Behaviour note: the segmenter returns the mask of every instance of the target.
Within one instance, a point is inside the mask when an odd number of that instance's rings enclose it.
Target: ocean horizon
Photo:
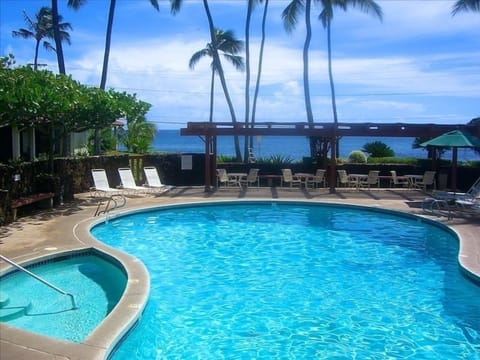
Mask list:
[[[298,161],[305,157],[309,157],[309,145],[307,137],[295,136],[254,136],[253,152],[256,158],[268,158],[272,156],[279,156],[288,157],[294,161]],[[357,150],[361,150],[365,144],[375,141],[381,141],[390,147],[394,152],[396,157],[403,158],[407,157],[414,158],[427,158],[427,151],[423,149],[416,149],[412,148],[415,138],[411,137],[350,137],[342,137],[339,142],[339,158],[347,158],[351,151]],[[157,130],[152,146],[152,150],[156,152],[185,153],[205,153],[205,146],[203,140],[197,136],[181,136],[179,129]],[[217,154],[225,156],[235,156],[233,136],[219,136],[217,139]],[[458,161],[469,161],[473,160],[480,161],[480,156],[472,149],[459,148],[458,151]],[[449,160],[453,157],[450,149],[442,155],[442,159]],[[243,154],[244,136],[239,138]]]

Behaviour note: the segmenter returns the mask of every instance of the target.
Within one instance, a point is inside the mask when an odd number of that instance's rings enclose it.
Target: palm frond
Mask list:
[[[305,8],[304,0],[292,0],[288,5],[282,12],[282,19],[284,27],[287,32],[292,32],[295,28],[298,22],[298,18]]]
[[[452,9],[452,16],[454,16],[459,12],[463,11],[467,11],[480,12],[480,0],[457,0]]]
[[[232,64],[233,64],[236,69],[242,71],[244,71],[245,67],[244,60],[243,62],[243,57],[235,55],[224,53],[223,52],[223,57]]]

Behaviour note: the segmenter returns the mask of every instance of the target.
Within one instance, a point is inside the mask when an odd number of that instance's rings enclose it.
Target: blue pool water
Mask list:
[[[458,242],[452,233],[436,225],[410,217],[352,207],[291,203],[237,203],[176,207],[132,214],[94,227],[91,233],[103,242],[137,256],[146,264],[151,276],[151,297],[141,321],[112,355],[112,359],[219,359],[305,359],[309,358],[366,359],[402,358],[429,359],[480,359],[480,287],[463,276],[457,262]]]
[[[117,266],[98,255],[90,253],[80,255],[63,257],[29,267],[30,271],[66,292],[74,295],[77,309],[72,309],[72,303],[69,297],[61,294],[22,272],[17,271],[0,279],[0,291],[9,297],[10,302],[3,308],[7,310],[26,305],[26,314],[22,316],[11,316],[0,319],[9,325],[40,334],[75,342],[81,342],[102,322],[119,300],[125,288],[127,279],[125,273]]]

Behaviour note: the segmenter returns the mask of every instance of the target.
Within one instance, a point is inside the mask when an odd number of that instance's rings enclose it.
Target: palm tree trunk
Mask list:
[[[305,103],[308,123],[312,125],[314,121],[313,119],[313,115],[310,96],[309,77],[309,49],[312,35],[310,15],[311,11],[311,0],[306,0],[305,5],[305,14],[306,32],[306,36],[303,51],[303,67],[304,65],[303,75],[304,89]]]
[[[109,16],[108,19],[106,36],[105,45],[103,65],[102,72],[100,87],[101,89],[105,90],[107,77],[109,58],[110,49],[111,45],[111,38],[113,26],[114,14],[115,14],[116,0],[110,0]]]
[[[214,87],[215,81],[215,72],[213,68],[212,69],[211,81],[210,96],[210,105],[209,122],[212,123],[213,121],[213,116],[214,98],[214,93],[215,85]]]
[[[40,41],[38,40],[36,41],[35,50],[34,61],[33,66],[34,64],[34,70],[36,71],[38,68],[38,57]]]
[[[253,9],[253,0],[248,0],[246,21],[245,28],[245,45],[246,57],[245,55],[246,63],[246,67],[245,96],[245,127],[248,127],[249,122],[250,108],[250,59],[250,31],[251,17]],[[248,136],[245,136],[244,143],[244,162],[248,161],[249,152],[248,150],[249,146]]]
[[[261,42],[258,61],[258,68],[255,89],[252,107],[252,113],[251,124],[253,125],[255,122],[256,108],[259,91],[261,75],[262,70],[263,58],[264,47],[266,35],[266,21],[268,9],[268,1],[270,0],[265,0],[265,4],[263,16],[262,21],[262,33]],[[253,147],[253,137],[250,137],[250,147]]]
[[[328,57],[328,68],[330,85],[332,106],[333,116],[334,122],[332,138],[331,151],[331,161],[330,186],[330,193],[335,193],[335,174],[337,150],[337,133],[338,119],[337,114],[334,83],[333,79],[332,64],[331,39],[331,24],[330,19],[327,24],[327,35]]]
[[[211,38],[213,57],[214,67],[218,72],[222,86],[232,119],[232,123],[236,124],[237,122],[235,113],[231,99],[228,90],[226,83],[225,76],[218,53],[215,43],[215,31],[211,14],[209,8],[207,0],[203,0],[203,4],[207,15],[209,26]],[[237,161],[241,161],[242,158],[238,136],[234,136],[234,141],[236,156]]]
[[[59,29],[58,0],[52,0],[52,18],[55,44],[56,48],[57,60],[60,74],[66,74],[64,59],[62,44]]]

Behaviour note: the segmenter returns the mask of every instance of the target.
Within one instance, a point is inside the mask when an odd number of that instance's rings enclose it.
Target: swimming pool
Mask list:
[[[457,263],[458,245],[455,235],[442,227],[415,217],[349,206],[275,202],[237,202],[233,203],[171,207],[130,214],[94,227],[91,232],[99,240],[136,256],[147,265],[151,279],[150,299],[140,322],[113,354],[112,359],[195,358],[389,358],[443,358],[476,359],[480,351],[480,288],[462,275]]]
[[[8,300],[0,309],[0,322],[35,333],[78,343],[83,341],[107,316],[119,301],[127,284],[127,278],[125,273],[118,264],[113,263],[114,259],[108,259],[102,254],[93,250],[88,250],[56,256],[45,261],[41,261],[26,267],[31,272],[64,291],[73,294],[77,308],[73,309],[71,299],[21,271],[16,270],[0,278],[1,291]]]

